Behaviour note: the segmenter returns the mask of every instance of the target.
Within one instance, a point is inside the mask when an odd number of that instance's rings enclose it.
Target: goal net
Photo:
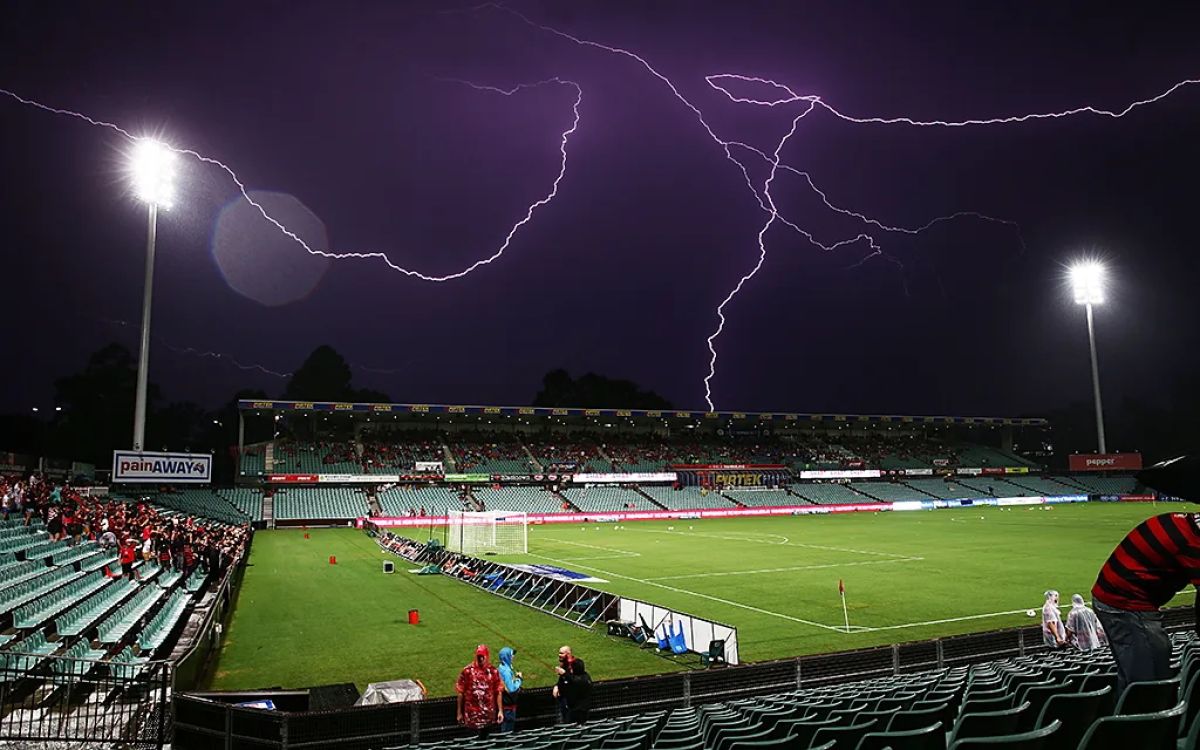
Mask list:
[[[468,554],[491,553],[508,554],[528,552],[527,514],[519,512],[493,511],[475,512],[451,511],[448,516],[446,547],[450,551]]]

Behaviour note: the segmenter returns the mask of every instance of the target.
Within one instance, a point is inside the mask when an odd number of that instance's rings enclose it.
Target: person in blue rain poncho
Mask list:
[[[501,697],[503,716],[500,732],[505,733],[513,732],[515,729],[518,695],[521,689],[523,678],[522,672],[514,670],[512,663],[515,652],[511,647],[503,647],[499,653],[499,671],[502,683],[502,692]]]

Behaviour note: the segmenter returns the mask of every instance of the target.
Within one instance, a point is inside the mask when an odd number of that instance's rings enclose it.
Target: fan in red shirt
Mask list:
[[[488,646],[481,644],[476,649],[474,661],[463,669],[458,678],[455,688],[457,695],[457,719],[459,723],[478,732],[479,736],[486,736],[503,721],[503,713],[501,703],[501,679],[497,668],[490,664]]]
[[[1171,645],[1164,627],[1161,608],[1188,585],[1200,586],[1200,513],[1173,512],[1151,517],[1134,528],[1114,550],[1100,571],[1092,592],[1095,610],[1111,645],[1118,675],[1117,695],[1130,683],[1168,679],[1171,675],[1170,661]],[[1200,496],[1195,483],[1200,469],[1200,459],[1190,457],[1174,459],[1151,467],[1139,475],[1139,481],[1164,495],[1194,500]],[[1198,596],[1195,609],[1200,616],[1200,600]]]

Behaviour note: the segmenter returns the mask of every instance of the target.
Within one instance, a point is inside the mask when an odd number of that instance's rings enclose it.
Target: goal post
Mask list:
[[[491,553],[498,554],[523,554],[528,552],[528,523],[527,514],[522,512],[494,511],[473,512],[451,511],[448,515],[447,524],[446,547],[449,551],[467,554]]]

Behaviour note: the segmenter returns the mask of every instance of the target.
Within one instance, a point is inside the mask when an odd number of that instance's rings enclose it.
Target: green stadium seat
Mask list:
[[[892,750],[944,750],[946,746],[943,725],[939,722],[923,728],[899,731],[871,732],[864,735],[859,741],[856,750],[884,750],[888,748]]]
[[[1128,750],[1133,747],[1139,750],[1175,750],[1180,720],[1187,707],[1181,703],[1170,710],[1150,713],[1102,717],[1096,720],[1085,734],[1079,746],[1079,750]]]
[[[1148,714],[1167,710],[1179,703],[1179,678],[1166,679],[1168,680],[1137,682],[1129,684],[1118,700],[1115,715]]]
[[[1027,703],[1014,708],[976,713],[963,713],[955,723],[950,734],[951,744],[959,739],[1001,735],[1014,733],[1021,720],[1021,715],[1030,707]],[[964,702],[964,711],[968,704]]]
[[[812,740],[812,746],[819,746],[833,741],[835,747],[843,747],[854,748],[862,737],[869,733],[879,725],[878,720],[870,720],[849,725],[831,726],[823,727],[817,730]]]
[[[1054,722],[1045,727],[1027,732],[1013,734],[967,738],[957,741],[950,745],[949,750],[1008,750],[1049,750],[1060,747],[1067,749],[1070,745],[1061,745],[1055,736],[1060,726],[1058,722]]]

